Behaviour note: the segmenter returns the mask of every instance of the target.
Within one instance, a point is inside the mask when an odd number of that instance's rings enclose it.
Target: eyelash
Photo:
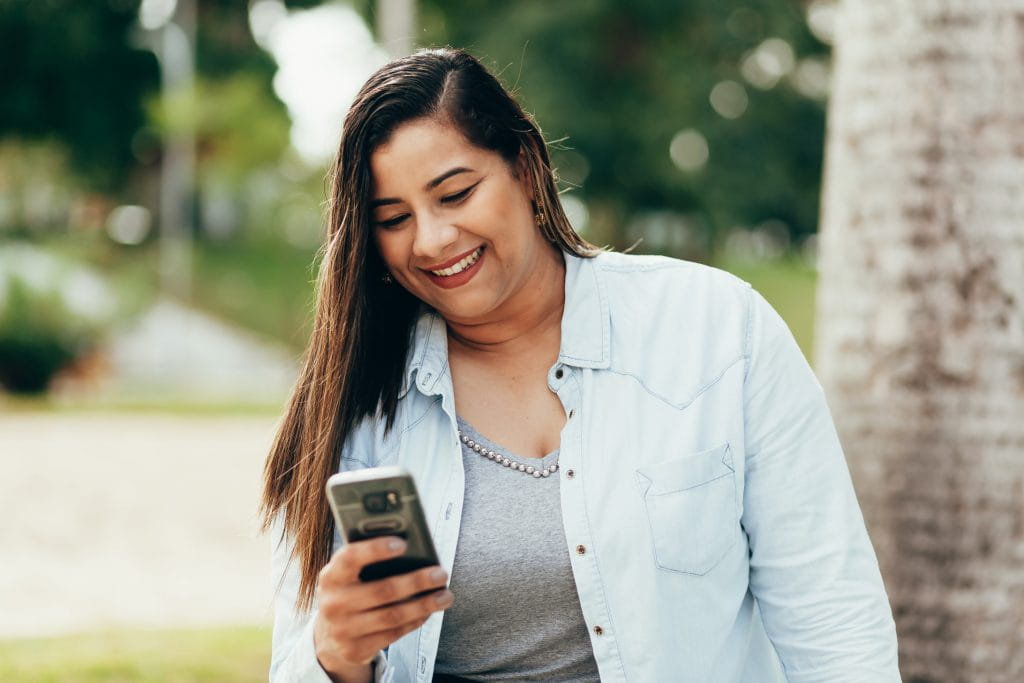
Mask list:
[[[465,189],[452,195],[442,198],[442,203],[447,203],[449,204],[456,203],[467,197],[471,191],[475,188],[475,184]]]
[[[474,189],[478,183],[463,190],[451,195],[442,198],[441,201],[444,204],[456,204],[467,198]],[[408,217],[408,214],[403,214],[386,221],[377,222],[376,225],[381,228],[389,228],[396,227]]]

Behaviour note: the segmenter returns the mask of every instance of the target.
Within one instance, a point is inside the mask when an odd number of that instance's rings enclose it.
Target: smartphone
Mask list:
[[[399,536],[408,543],[403,556],[365,566],[358,577],[363,581],[371,581],[439,564],[434,547],[411,473],[403,467],[381,467],[361,469],[332,475],[327,482],[327,495],[337,527],[346,543],[382,536]]]

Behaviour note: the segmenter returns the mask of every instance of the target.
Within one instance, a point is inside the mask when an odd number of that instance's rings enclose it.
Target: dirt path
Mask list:
[[[269,542],[256,534],[256,513],[262,464],[272,438],[276,417],[190,417],[111,414],[20,414],[0,414],[0,637],[58,633],[131,624],[153,626],[228,623],[267,623],[270,619]]]

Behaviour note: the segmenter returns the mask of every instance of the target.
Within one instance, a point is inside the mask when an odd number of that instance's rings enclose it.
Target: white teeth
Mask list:
[[[429,271],[438,276],[447,277],[461,272],[475,263],[479,258],[482,252],[482,246],[471,254],[452,266],[448,268],[440,270],[435,270]]]

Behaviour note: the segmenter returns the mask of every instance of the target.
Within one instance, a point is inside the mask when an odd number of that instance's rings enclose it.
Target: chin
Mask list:
[[[481,319],[494,309],[494,302],[484,301],[482,296],[468,296],[458,300],[439,301],[431,306],[444,317],[452,319],[457,322],[470,322]]]

